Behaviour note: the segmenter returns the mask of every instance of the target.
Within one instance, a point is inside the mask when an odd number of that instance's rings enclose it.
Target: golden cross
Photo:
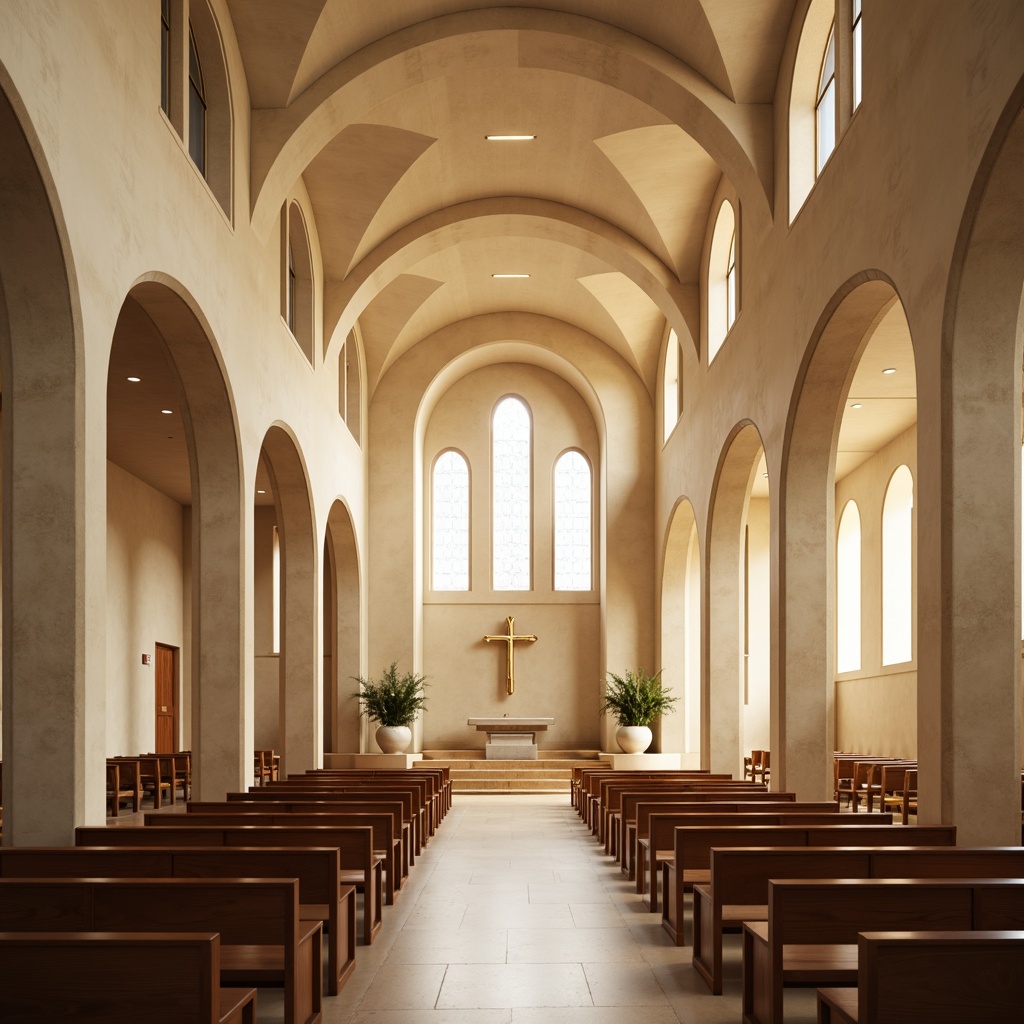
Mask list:
[[[503,641],[507,643],[507,674],[506,679],[508,695],[514,694],[515,685],[514,668],[514,643],[518,641],[529,642],[535,642],[538,638],[535,634],[525,635],[516,635],[514,631],[514,616],[507,616],[506,619],[508,631],[508,635],[485,635],[484,640],[488,642],[495,641]]]

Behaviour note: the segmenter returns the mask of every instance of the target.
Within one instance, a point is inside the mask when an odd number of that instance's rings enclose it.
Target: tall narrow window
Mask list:
[[[836,99],[835,76],[835,36],[834,28],[830,32],[821,68],[815,108],[817,148],[816,170],[819,174],[836,146]]]
[[[450,450],[441,454],[434,463],[432,483],[432,586],[434,590],[469,591],[469,545],[470,529],[469,468],[466,459],[458,452]]]
[[[837,673],[855,671],[861,669],[861,524],[858,506],[852,499],[846,505],[841,516],[837,539],[836,568],[837,595],[836,610],[836,637]]]
[[[902,465],[894,472],[887,489],[883,505],[882,530],[882,665],[898,664],[911,661],[913,656],[912,641],[913,609],[913,478],[908,466]]]
[[[188,147],[190,156],[202,174],[206,177],[207,131],[207,106],[206,93],[199,56],[194,34],[190,25],[189,38],[189,110]]]
[[[679,418],[682,408],[682,387],[681,356],[678,338],[674,330],[670,330],[666,346],[663,394],[664,420],[664,440],[667,441]]]
[[[852,109],[856,110],[860,105],[862,98],[863,72],[862,27],[862,0],[853,0],[852,7]]]
[[[281,559],[280,536],[278,527],[275,525],[273,529],[272,542],[272,653],[279,653],[281,642]]]
[[[555,508],[555,590],[588,591],[592,589],[591,520],[592,498],[592,475],[589,461],[578,451],[572,450],[563,454],[556,463],[554,478]]]
[[[737,309],[737,282],[736,259],[736,234],[734,230],[730,243],[726,273],[726,325],[728,331],[736,321]]]
[[[526,591],[531,588],[531,430],[529,413],[524,401],[508,396],[497,405],[492,421],[492,503],[493,521],[492,542],[493,550],[492,583],[494,590]]]
[[[286,312],[286,321],[290,331],[295,335],[296,327],[295,319],[296,305],[296,278],[294,252],[293,247],[289,238],[287,252]]]
[[[170,116],[171,74],[170,66],[171,32],[170,0],[161,0],[161,107],[166,115]]]

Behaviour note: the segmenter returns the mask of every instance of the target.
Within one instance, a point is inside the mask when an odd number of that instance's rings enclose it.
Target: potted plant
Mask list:
[[[660,680],[661,672],[649,676],[642,668],[635,671],[629,670],[622,676],[610,672],[599,712],[612,714],[618,723],[616,741],[624,753],[642,753],[648,748],[653,738],[650,725],[654,719],[671,711],[673,704],[680,698],[669,695],[669,691],[662,688]]]
[[[424,693],[425,677],[412,673],[398,674],[394,661],[382,674],[379,680],[354,677],[360,685],[360,690],[351,695],[360,701],[360,713],[366,715],[368,719],[380,723],[374,737],[383,753],[402,753],[409,745],[412,738],[411,725],[427,701]]]

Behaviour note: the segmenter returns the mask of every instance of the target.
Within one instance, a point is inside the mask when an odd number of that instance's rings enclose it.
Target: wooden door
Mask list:
[[[178,676],[178,648],[157,643],[155,650],[156,739],[154,753],[172,753],[178,751],[178,712],[177,708]]]

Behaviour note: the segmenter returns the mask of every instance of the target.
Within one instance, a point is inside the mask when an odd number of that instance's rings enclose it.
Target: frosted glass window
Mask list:
[[[735,211],[730,201],[724,201],[719,209],[712,235],[707,279],[708,339],[708,359],[709,365],[720,349],[735,318],[738,293],[736,276],[735,249],[738,225]]]
[[[898,664],[912,661],[913,579],[913,479],[909,468],[903,464],[894,472],[887,489],[883,506],[882,529],[882,665]]]
[[[531,427],[529,413],[524,401],[509,396],[499,403],[493,416],[492,437],[493,567],[492,572],[493,590],[527,591],[531,586]]]
[[[852,13],[852,48],[853,52],[852,71],[852,85],[853,99],[852,106],[855,111],[860,104],[862,99],[863,68],[862,11],[862,0],[853,0]]]
[[[434,463],[432,486],[432,585],[434,590],[469,591],[469,541],[470,531],[469,470],[467,461],[460,453],[451,450],[443,453]]]
[[[737,281],[736,258],[736,236],[734,232],[730,243],[726,274],[726,299],[727,303],[726,314],[726,321],[727,329],[731,329],[736,320],[737,310]]]
[[[819,174],[835,147],[836,141],[836,99],[835,76],[835,46],[834,31],[830,32],[821,70],[816,107],[817,147],[817,159],[816,168]]]
[[[837,542],[837,672],[855,671],[861,669],[861,524],[858,506],[851,500],[846,505],[840,520]]]
[[[206,125],[207,121],[207,103],[205,86],[196,42],[190,26],[189,49],[189,112],[188,149],[194,163],[205,177],[207,169],[206,165],[207,147]]]
[[[681,356],[678,339],[675,330],[670,330],[666,348],[664,379],[664,440],[667,441],[679,418],[682,406],[681,369]]]
[[[591,521],[592,497],[592,476],[590,466],[585,457],[578,451],[568,451],[560,457],[555,467],[555,589],[567,591],[588,591],[592,588]]]

